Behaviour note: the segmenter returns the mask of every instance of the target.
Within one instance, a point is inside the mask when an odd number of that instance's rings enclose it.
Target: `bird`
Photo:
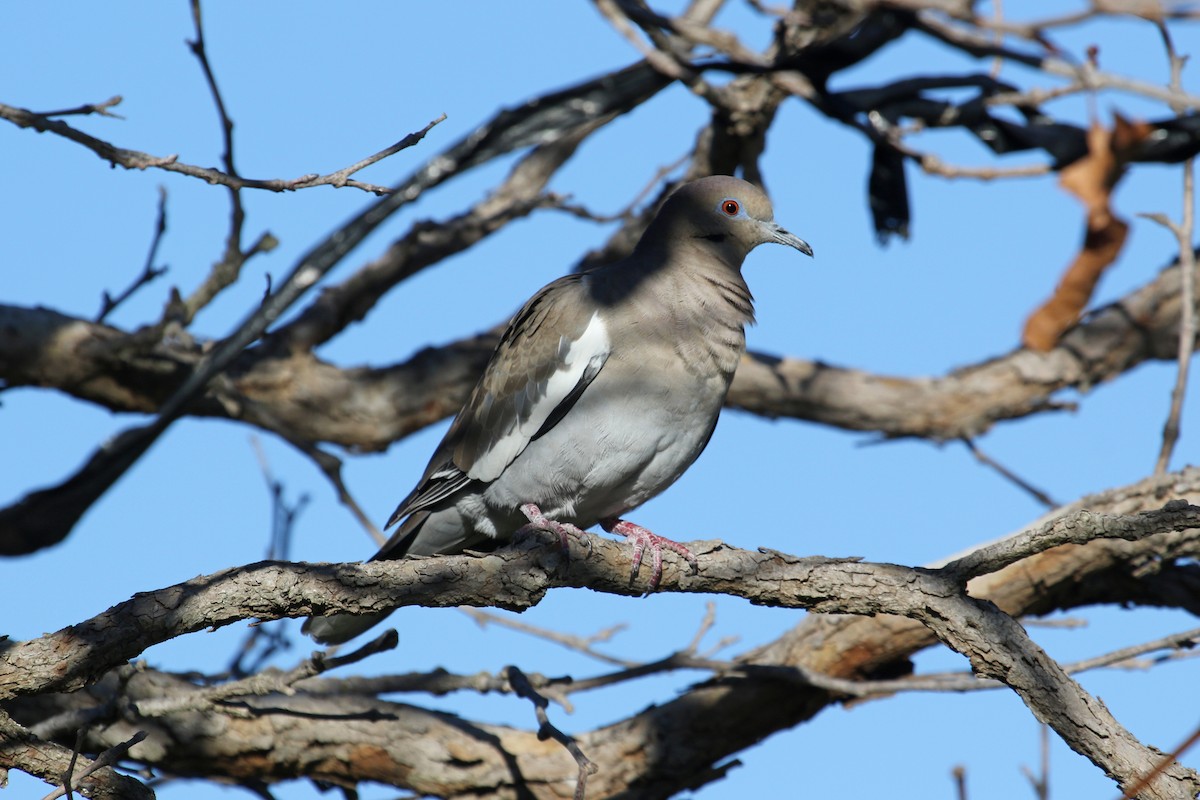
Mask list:
[[[704,450],[712,435],[737,366],[745,351],[745,326],[754,322],[753,298],[741,271],[745,257],[761,243],[779,243],[812,257],[812,246],[775,222],[771,200],[755,185],[731,176],[708,176],[683,184],[666,199],[631,253],[625,258],[554,280],[533,295],[510,321],[481,376],[434,453],[415,488],[399,504],[385,527],[401,525],[371,560],[458,553],[508,539],[522,529],[556,533],[565,551],[568,539],[599,523],[607,531],[625,536],[633,547],[632,582],[647,548],[654,559],[648,587],[653,592],[661,581],[663,547],[679,554],[696,570],[697,559],[683,546],[622,518],[625,514],[672,485]],[[308,618],[303,630],[322,644],[343,644],[381,621],[390,611],[365,615],[342,613]]]

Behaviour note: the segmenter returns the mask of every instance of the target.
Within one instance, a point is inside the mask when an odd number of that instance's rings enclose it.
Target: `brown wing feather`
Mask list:
[[[419,483],[399,505],[387,525],[440,502],[472,483],[471,471],[478,461],[521,422],[528,419],[533,407],[544,397],[550,378],[564,366],[564,341],[569,344],[581,337],[593,314],[579,312],[594,305],[584,296],[574,303],[564,296],[587,291],[583,275],[573,274],[553,281],[533,296],[509,323],[481,377],[433,455]],[[572,390],[557,401],[559,405],[573,403],[599,370],[599,364],[586,370]],[[541,435],[562,417],[557,407],[536,435]],[[507,464],[521,452],[533,435],[516,448]]]

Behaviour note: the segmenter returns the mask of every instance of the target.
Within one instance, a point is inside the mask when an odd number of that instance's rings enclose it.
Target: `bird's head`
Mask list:
[[[663,237],[670,241],[686,241],[709,248],[726,261],[739,267],[747,254],[759,244],[778,243],[792,247],[809,256],[814,255],[810,245],[775,222],[771,202],[759,188],[745,181],[729,176],[710,176],[686,184],[676,191],[664,204],[647,236]]]

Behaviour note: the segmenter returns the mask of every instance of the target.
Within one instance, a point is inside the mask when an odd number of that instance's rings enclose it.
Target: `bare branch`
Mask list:
[[[210,687],[201,688],[187,694],[134,702],[137,714],[150,718],[185,711],[204,710],[214,705],[254,696],[264,696],[270,694],[293,694],[297,683],[318,676],[330,669],[355,663],[369,656],[395,648],[399,640],[395,630],[389,630],[351,654],[336,659],[330,658],[323,652],[317,652],[288,671],[269,670],[241,679]]]
[[[1065,665],[1065,669],[1073,673],[1081,672],[1106,667],[1118,667],[1128,668],[1144,666],[1133,662],[1138,657],[1165,649],[1179,650],[1185,648],[1192,648],[1200,644],[1200,627],[1186,631],[1166,636],[1141,644],[1115,650],[1105,654]]]
[[[103,293],[101,310],[95,319],[95,323],[102,323],[109,314],[141,288],[167,273],[168,267],[154,267],[158,249],[166,230],[166,205],[167,193],[165,187],[160,186],[158,209],[154,232],[147,257],[141,273],[132,284],[114,298],[109,295],[107,291]]]
[[[99,770],[112,765],[125,758],[130,748],[144,740],[148,734],[144,731],[139,731],[123,742],[105,750],[84,769],[76,779],[73,775],[77,753],[73,754],[69,768],[65,774],[62,787],[46,795],[42,800],[56,800],[64,795],[70,797],[72,789],[76,784],[76,780],[81,781],[87,778]]]
[[[1003,477],[1013,483],[1031,496],[1045,507],[1052,509],[1061,505],[1048,496],[1045,492],[1039,489],[1004,466],[982,451],[971,438],[963,438],[963,443],[979,462],[993,469]]]
[[[669,562],[668,590],[723,593],[765,604],[820,610],[777,641],[735,660],[720,661],[697,653],[712,624],[712,607],[689,646],[653,663],[610,661],[622,669],[578,682],[509,669],[503,674],[394,676],[382,680],[310,678],[336,661],[320,654],[290,670],[205,686],[159,673],[137,673],[142,695],[116,680],[135,672],[123,662],[156,641],[236,620],[376,609],[392,605],[486,603],[521,609],[562,585],[626,594],[624,552],[605,541],[561,575],[561,555],[526,542],[496,553],[358,566],[253,565],[141,595],[69,630],[0,648],[0,692],[27,695],[3,706],[26,713],[45,688],[76,687],[100,676],[90,712],[51,716],[52,746],[0,720],[0,771],[13,762],[37,775],[47,756],[58,770],[70,722],[88,722],[88,753],[104,750],[141,715],[167,740],[197,711],[234,724],[291,717],[296,742],[332,729],[331,747],[284,765],[259,754],[262,772],[236,774],[220,756],[204,759],[266,796],[269,783],[299,774],[348,786],[365,776],[447,796],[506,796],[533,786],[600,794],[666,796],[724,773],[732,753],[843,698],[923,688],[1011,686],[1034,713],[1129,791],[1153,798],[1195,794],[1200,778],[1135,739],[1034,644],[1011,616],[1110,599],[1200,609],[1198,508],[1194,494],[1148,511],[1200,482],[1190,471],[1060,511],[1029,530],[929,570],[740,550],[710,543],[701,576],[683,575]],[[390,287],[539,207],[588,214],[545,194],[547,182],[585,137],[678,79],[711,104],[711,119],[696,139],[687,174],[736,170],[755,182],[769,126],[787,91],[869,138],[879,164],[903,178],[906,159],[935,175],[989,179],[1046,172],[1071,161],[1076,127],[1048,117],[1036,104],[1077,92],[1144,90],[1146,86],[1100,71],[1097,57],[1075,64],[1057,55],[1047,31],[1105,13],[1159,14],[1150,4],[1096,0],[1084,11],[1023,24],[1005,18],[997,0],[994,19],[978,20],[969,0],[877,0],[806,4],[781,11],[771,44],[760,54],[710,24],[722,0],[695,0],[680,18],[659,14],[641,0],[596,0],[597,5],[645,54],[646,62],[502,111],[391,190],[351,178],[399,149],[395,145],[323,178],[304,174],[276,192],[328,183],[379,192],[385,198],[315,250],[230,338],[207,351],[179,328],[236,279],[246,257],[272,245],[269,233],[243,252],[240,189],[247,185],[234,164],[232,125],[205,50],[199,0],[192,0],[198,57],[224,129],[223,175],[234,205],[225,250],[202,285],[184,300],[174,293],[161,322],[130,333],[44,311],[1,307],[0,378],[11,385],[55,386],[111,407],[160,414],[153,425],[125,432],[69,481],[0,512],[0,548],[29,549],[62,537],[86,507],[181,414],[227,417],[274,431],[315,460],[366,528],[373,529],[340,478],[341,461],[320,448],[322,441],[375,450],[457,408],[496,340],[492,330],[385,369],[341,369],[316,359],[313,349],[367,314]],[[1053,395],[1068,386],[1085,388],[1150,359],[1178,359],[1182,383],[1196,334],[1190,207],[1180,263],[1133,296],[1084,320],[1048,355],[1017,351],[932,379],[900,379],[761,354],[747,356],[729,400],[735,406],[883,434],[972,442],[996,422],[1065,407]],[[501,155],[528,149],[500,191],[444,224],[420,222],[388,252],[268,336],[298,273],[321,275],[336,240],[359,235],[426,190]],[[952,41],[960,51],[1027,65],[1070,85],[1024,91],[985,75],[932,76],[924,89],[901,80],[871,91],[831,93],[832,76],[896,38],[917,31]],[[607,728],[569,737],[549,723],[548,705],[575,692],[674,669],[708,670],[713,680]],[[533,734],[380,702],[364,693],[386,685],[441,692],[462,688],[516,693],[534,703],[540,734],[566,746],[544,746],[532,765]],[[968,130],[998,153],[1027,150],[1049,153],[1055,165],[958,167],[906,144],[907,135],[942,124]],[[975,674],[872,681],[863,676],[903,674],[892,661],[938,640],[969,657]],[[1177,118],[1153,124],[1158,149],[1144,160],[1174,161],[1195,150],[1195,125],[1181,109],[1197,107],[1176,76],[1170,88],[1149,87],[1177,104]],[[434,788],[414,765],[427,756],[396,746],[405,735],[454,743],[452,771],[476,770],[474,783]],[[20,118],[104,153],[131,154],[72,129],[56,117],[109,113],[105,104]],[[623,251],[645,218],[631,209],[621,215],[624,226],[598,258]],[[697,731],[697,742],[666,742],[631,753],[628,741],[653,742],[667,726]],[[594,637],[570,637],[526,625],[526,632],[596,656]],[[351,739],[350,720],[391,725],[388,741]],[[1183,393],[1175,392],[1158,470],[1168,467]],[[934,93],[968,86],[979,93],[965,103],[942,102]],[[184,171],[175,159],[132,153],[143,166]],[[1090,660],[1124,665],[1151,642]],[[360,690],[349,698],[329,696],[333,686]],[[1002,102],[1018,105],[993,118],[987,109]],[[708,717],[719,719],[719,737],[702,728]],[[145,763],[175,759],[168,746]],[[393,642],[385,636],[349,660]]]
[[[535,603],[553,586],[582,586],[623,595],[640,591],[628,585],[628,553],[615,542],[597,539],[591,557],[572,560],[564,576],[558,547],[545,548],[530,539],[499,552],[385,563],[320,566],[262,563],[220,573],[130,599],[86,623],[0,651],[0,693],[7,697],[32,691],[67,690],[166,638],[252,616],[263,618],[343,611],[362,614],[411,603],[444,606],[478,603],[519,609]],[[1158,762],[1159,755],[1136,741],[1029,639],[1019,624],[992,606],[965,595],[958,579],[971,570],[958,566],[941,572],[825,559],[800,559],[776,553],[753,553],[725,546],[692,544],[703,566],[700,576],[673,570],[663,581],[662,590],[719,592],[743,597],[757,603],[848,614],[898,614],[919,621],[950,646],[969,657],[977,675],[1000,679],[1020,694],[1036,716],[1051,725],[1072,746],[1124,786]],[[1195,508],[1171,503],[1166,510],[1088,528],[1090,538],[1124,534],[1125,527],[1136,528],[1143,537],[1177,529],[1183,516],[1191,514],[1190,525],[1178,535],[1200,540]],[[1178,765],[1169,768],[1170,785],[1200,785],[1200,779]],[[1148,797],[1172,796],[1152,788]],[[1030,550],[1046,541],[1035,537]],[[46,659],[47,648],[58,656]]]
[[[1050,727],[1043,723],[1039,728],[1039,736],[1041,760],[1039,770],[1036,774],[1026,766],[1022,765],[1022,772],[1030,783],[1032,789],[1037,800],[1049,800],[1049,765],[1050,743]]]
[[[1174,233],[1179,247],[1182,274],[1181,299],[1182,318],[1180,323],[1176,378],[1172,391],[1168,415],[1163,428],[1161,448],[1155,465],[1155,474],[1164,474],[1168,468],[1173,451],[1180,434],[1180,424],[1197,329],[1196,312],[1196,266],[1193,242],[1195,211],[1194,182],[1194,158],[1187,158],[1183,165],[1182,188],[1182,219],[1178,225],[1158,220]],[[1182,71],[1187,58],[1177,54],[1167,27],[1159,20],[1158,26],[1169,60],[1171,89],[1182,93]],[[1177,113],[1182,113],[1182,104],[1173,104]]]
[[[528,634],[555,643],[603,662],[627,667],[634,666],[636,662],[618,658],[598,651],[592,646],[596,643],[609,641],[613,636],[627,628],[627,624],[622,623],[608,627],[586,637],[547,629],[480,609],[463,605],[459,610],[471,617],[482,628],[493,624]]]
[[[53,111],[33,112],[40,116],[49,117],[76,115],[89,115],[94,114],[119,119],[125,118],[108,110],[123,102],[123,96],[116,95],[98,104],[85,104],[67,109]]]
[[[1093,387],[1150,360],[1177,357],[1181,271],[1173,266],[1113,305],[1094,311],[1067,333],[1057,349],[1045,354],[1019,350],[931,378],[904,378],[765,353],[750,353],[738,367],[727,405],[768,417],[804,419],[848,430],[878,432],[887,438],[916,437],[939,441],[977,437],[1001,421],[1074,407],[1052,399],[1061,389]],[[422,350],[405,363],[376,369],[339,369],[301,351],[282,358],[257,351],[243,360],[229,397],[214,391],[187,409],[195,415],[240,419],[296,441],[328,441],[363,451],[378,451],[410,433],[458,411],[495,346],[499,329],[444,346]],[[106,366],[112,344],[125,341],[125,333],[46,310],[0,305],[0,322],[11,334],[0,339],[0,358],[8,384],[51,387],[115,410],[144,412],[158,410],[205,354],[186,342],[159,342],[145,355],[122,353],[120,384]],[[279,334],[301,343],[331,335],[344,325],[335,318],[352,304],[348,299],[321,296],[297,321],[305,330]],[[422,236],[417,228],[410,234],[413,259],[424,259],[422,240],[434,249],[445,243],[439,238]],[[465,235],[482,222],[472,215],[454,235]],[[0,527],[0,552],[19,552],[18,545],[7,545]],[[310,413],[313,402],[328,410],[320,416]]]
[[[1197,11],[1184,4],[1165,3],[1143,0],[1090,0],[1086,8],[1053,16],[1021,22],[991,18],[973,17],[969,21],[982,28],[989,29],[998,34],[1012,34],[1038,43],[1045,42],[1045,31],[1057,28],[1073,26],[1108,15],[1136,17],[1161,23],[1167,20],[1189,20],[1197,18]]]
[[[774,731],[798,725],[847,693],[813,687],[793,665],[837,681],[888,671],[933,639],[920,623],[889,616],[859,617],[812,615],[778,641],[738,658],[737,680],[717,680],[694,687],[679,700],[653,706],[632,718],[578,737],[590,758],[601,765],[622,763],[622,770],[605,769],[593,778],[593,788],[602,795],[619,794],[633,778],[676,789],[718,778],[730,755]],[[300,759],[266,763],[254,753],[255,772],[270,781],[307,774],[350,783],[378,760],[356,765],[353,753],[361,736],[339,721],[347,714],[390,722],[367,733],[371,747],[383,747],[397,767],[383,779],[435,792],[431,783],[410,782],[421,773],[448,779],[445,763],[428,773],[412,738],[436,736],[471,755],[469,786],[510,786],[514,757],[527,786],[560,785],[578,770],[569,757],[552,768],[540,761],[545,751],[531,734],[485,725],[473,729],[504,740],[504,754],[462,729],[462,723],[406,706],[366,700],[365,692],[438,690],[437,674],[383,678],[315,679],[297,684],[306,696],[268,697],[254,704],[260,714],[305,715],[310,724],[277,726],[281,752],[302,753]],[[1140,542],[1105,540],[1040,555],[971,582],[971,594],[993,600],[1011,614],[1043,613],[1093,602],[1178,602],[1181,590],[1195,596],[1198,581],[1171,590],[1175,560],[1200,556],[1200,533],[1163,533]],[[1063,510],[1067,514],[1083,506],[1128,515],[1162,503],[1164,497],[1180,496],[1200,500],[1200,471],[1189,470],[1089,497]],[[571,568],[600,566],[625,588],[628,565],[619,545],[598,539],[595,554]],[[663,753],[650,764],[628,752],[629,737],[641,742],[665,725],[682,726],[698,735],[659,741]],[[147,603],[182,624],[195,618],[198,629],[224,612],[188,607],[199,595],[178,594],[168,610],[146,595]],[[251,580],[256,588],[245,593],[261,617],[263,593],[308,601],[293,593],[293,585]],[[440,688],[450,692],[474,680],[481,691],[505,691],[498,677],[446,676]],[[231,736],[228,748],[206,750],[210,762],[235,767],[242,759]],[[727,572],[719,565],[724,549],[702,556],[703,573],[697,580],[718,579]],[[797,560],[794,567],[851,568],[846,562]],[[854,582],[849,576],[821,580],[813,575],[822,592]],[[557,548],[544,550],[548,569],[558,576]],[[553,698],[556,688],[531,675],[540,693]],[[425,578],[433,583],[465,572],[454,569]],[[122,624],[107,619],[100,627],[118,637]],[[530,570],[515,564],[511,576],[524,583]],[[706,736],[715,714],[720,714],[719,737]],[[93,652],[101,661],[113,654],[104,644]],[[158,624],[153,617],[137,616],[131,625]],[[391,584],[379,587],[380,600],[397,589]],[[217,584],[205,584],[203,592],[223,593]],[[456,593],[461,586],[442,582],[445,592]],[[425,568],[454,559],[422,560]],[[116,653],[114,663],[124,664],[128,656]],[[25,676],[28,671],[20,666],[10,676]],[[1152,586],[1163,588],[1167,595],[1155,595]],[[345,767],[329,773],[331,763]],[[505,550],[487,558],[505,558]],[[35,643],[16,644],[21,651]]]
[[[1136,540],[1168,529],[1178,531],[1200,528],[1200,507],[1189,505],[1186,501],[1172,500],[1157,511],[1148,511],[1128,516],[1100,515],[1084,510],[1057,517],[1038,527],[976,550],[969,555],[950,562],[941,568],[942,572],[956,580],[965,581],[1003,568],[1033,555],[1064,544],[1080,544],[1091,541],[1110,538]]]
[[[941,41],[976,57],[997,56],[1033,67],[1051,75],[1080,81],[1090,89],[1108,89],[1127,92],[1169,104],[1176,104],[1189,109],[1200,109],[1200,97],[1158,85],[1070,63],[1060,58],[1032,56],[996,46],[986,35],[948,24],[926,12],[918,12],[919,27]]]
[[[74,627],[0,651],[0,697],[37,691],[70,689],[137,655],[151,645],[188,632],[223,626],[248,617],[267,619],[337,612],[368,613],[411,604],[432,606],[491,605],[516,609],[535,605],[550,587],[581,586],[620,595],[640,595],[642,588],[628,584],[629,553],[616,542],[595,536],[595,552],[586,559],[573,559],[563,575],[559,547],[542,548],[532,537],[499,552],[390,562],[319,565],[262,562],[217,573],[136,597]],[[779,553],[755,553],[712,542],[695,543],[692,551],[704,554],[700,576],[669,569],[661,590],[730,594],[765,604],[851,614],[910,613],[922,618],[928,613],[905,602],[890,608],[881,599],[907,590],[893,588],[915,580],[917,593],[942,594],[944,586],[1058,544],[1113,538],[1132,540],[1175,531],[1200,541],[1200,509],[1174,500],[1163,509],[1121,517],[1078,512],[977,552],[981,555],[956,559],[937,572],[829,559],[799,559]],[[82,661],[60,657],[41,661],[45,647],[68,653],[72,647],[59,647],[59,639],[92,643]],[[515,580],[499,581],[491,565],[507,565],[502,572]],[[825,581],[844,586],[837,597],[830,597]],[[120,633],[135,625],[137,636]]]
[[[158,169],[200,179],[210,184],[224,186],[231,189],[256,189],[274,192],[285,192],[325,185],[360,189],[377,194],[388,192],[387,188],[345,179],[345,175],[363,168],[355,164],[321,176],[315,176],[311,173],[290,179],[258,179],[244,178],[214,169],[180,162],[178,154],[159,156],[120,147],[82,132],[61,121],[52,118],[53,114],[42,114],[0,103],[0,117],[22,128],[31,128],[39,132],[49,132],[83,145],[114,166],[140,170]],[[432,127],[445,119],[445,115],[441,115],[419,131],[409,135],[396,144],[382,151],[389,155],[416,144]],[[373,163],[387,156],[372,156],[365,160],[374,159]]]
[[[912,155],[925,173],[947,178],[968,178],[985,181],[990,181],[999,179],[1036,177],[1049,174],[1053,168],[1048,164],[1033,164],[1016,167],[972,167],[948,164],[939,157],[933,154],[912,151],[907,147],[903,148]]]
[[[1198,727],[1188,738],[1172,751],[1163,757],[1154,768],[1138,781],[1127,788],[1121,796],[1121,800],[1131,800],[1141,794],[1168,766],[1177,761],[1182,754],[1200,741],[1200,727]]]
[[[68,748],[40,740],[14,721],[6,712],[0,710],[0,770],[17,768],[53,785],[59,785],[73,757],[72,751]],[[134,779],[116,772],[103,763],[92,770],[92,762],[84,761],[85,776],[81,775],[77,782],[88,791],[89,797],[99,800],[153,800],[154,794],[145,785]],[[128,745],[119,754],[124,755]]]
[[[562,744],[578,764],[578,775],[574,796],[575,800],[584,800],[588,776],[593,775],[598,771],[598,766],[585,755],[574,738],[568,736],[550,722],[547,710],[548,700],[534,689],[522,671],[517,666],[508,666],[502,671],[517,695],[533,702],[538,723],[537,736],[539,740],[550,738]]]
[[[444,121],[448,117],[443,113],[432,121],[422,130],[409,134],[394,144],[351,165],[324,176],[307,176],[296,180],[293,189],[307,188],[311,186],[328,184],[340,188],[347,186],[364,189],[377,194],[389,193],[391,188],[362,183],[355,180],[350,180],[349,176],[402,150],[414,146],[436,125]]]
[[[344,175],[362,168],[356,164],[322,176],[307,174],[291,179],[259,179],[243,178],[215,169],[179,162],[179,155],[156,156],[143,152],[122,148],[84,133],[45,114],[40,114],[21,108],[0,104],[0,117],[22,128],[31,128],[39,132],[53,133],[83,145],[113,165],[137,170],[158,169],[200,179],[208,183],[234,189],[256,189],[274,192],[284,192],[326,185],[360,189],[377,194],[389,191],[387,188],[345,179]],[[442,115],[417,132],[407,136],[395,145],[383,150],[389,155],[416,144],[432,127],[446,118]],[[373,164],[380,159],[373,156],[363,160],[374,159]]]
[[[486,198],[464,213],[448,220],[418,222],[380,258],[364,267],[341,284],[329,287],[293,321],[274,332],[270,339],[272,347],[292,351],[309,350],[343,330],[346,325],[364,317],[391,287],[442,259],[468,248],[539,207],[552,206],[555,200],[544,195],[544,189],[557,170],[571,157],[582,142],[611,118],[603,118],[585,122],[547,143],[535,147],[514,166],[502,184]]]
[[[58,486],[30,493],[15,504],[0,511],[0,540],[7,539],[33,549],[60,541],[67,535],[81,516],[150,446],[187,408],[189,404],[251,344],[259,339],[281,315],[405,201],[403,197],[387,196],[368,208],[342,229],[327,237],[302,257],[279,287],[225,339],[203,354],[190,374],[161,406],[155,421],[145,426],[128,429],[93,453],[83,468]]]

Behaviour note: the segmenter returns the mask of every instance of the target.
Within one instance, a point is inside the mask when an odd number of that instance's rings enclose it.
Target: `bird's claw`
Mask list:
[[[630,585],[634,581],[640,568],[645,551],[649,548],[651,556],[651,573],[648,585],[648,591],[653,592],[659,587],[662,577],[662,551],[665,547],[689,561],[693,574],[699,574],[699,565],[697,559],[685,546],[673,540],[656,534],[635,523],[619,519],[601,520],[601,525],[606,531],[624,536],[633,547]]]
[[[569,562],[570,556],[569,541],[572,536],[578,539],[591,552],[592,546],[585,531],[572,524],[560,522],[545,516],[537,505],[532,503],[522,504],[519,509],[528,520],[528,524],[519,529],[518,533],[539,530],[548,532],[558,536],[561,551],[565,560]]]

